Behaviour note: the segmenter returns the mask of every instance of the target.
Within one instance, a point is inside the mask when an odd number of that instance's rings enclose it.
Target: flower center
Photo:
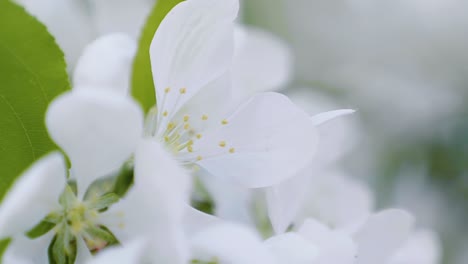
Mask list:
[[[203,138],[202,131],[206,128],[209,117],[207,114],[195,115],[188,113],[184,115],[180,113],[176,113],[179,99],[186,94],[186,88],[182,88],[175,92],[170,88],[165,88],[162,100],[158,101],[161,105],[152,108],[149,113],[146,120],[145,133],[146,136],[155,138],[165,145],[167,149],[177,156],[184,163],[189,164],[203,159],[210,156],[214,153],[201,153],[195,148],[196,142]],[[236,149],[228,144],[227,140],[222,140],[218,142],[213,142],[218,150],[215,156],[221,153],[235,153]],[[174,105],[166,108],[166,99],[170,93],[178,92]],[[229,123],[226,119],[219,120],[219,125],[226,125]]]

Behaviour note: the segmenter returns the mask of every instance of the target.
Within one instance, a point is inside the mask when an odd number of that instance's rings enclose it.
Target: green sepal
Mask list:
[[[92,182],[86,191],[85,195],[84,196],[84,201],[92,201],[97,199],[105,194],[114,192],[115,180],[116,176],[115,175],[111,175],[106,177],[100,178]]]
[[[89,209],[95,209],[99,211],[104,210],[105,210],[113,204],[119,201],[121,199],[120,198],[117,194],[113,193],[107,193],[89,202]]]
[[[106,242],[106,247],[108,246],[120,244],[120,242],[110,230],[104,226],[91,226],[86,229],[86,231],[87,235],[93,240],[98,241],[102,241]],[[91,249],[94,250],[98,250],[96,249]]]
[[[77,197],[71,186],[67,184],[65,187],[64,191],[62,193],[59,198],[59,203],[65,208],[69,208],[73,206],[73,205],[77,203]]]
[[[57,224],[42,220],[39,224],[38,224],[27,232],[26,235],[28,237],[32,239],[34,239],[40,237],[48,232],[56,226],[56,225]]]
[[[57,233],[54,237],[49,246],[48,250],[49,264],[71,264],[75,263],[76,258],[77,254],[77,248],[76,237],[72,236],[66,229],[63,229],[62,232]]]
[[[133,162],[129,161],[124,164],[120,170],[119,173],[116,178],[113,192],[119,196],[124,197],[130,188],[133,184],[134,176],[134,166]]]

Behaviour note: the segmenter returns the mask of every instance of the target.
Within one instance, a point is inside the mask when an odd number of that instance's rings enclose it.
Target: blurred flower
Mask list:
[[[95,39],[106,34],[122,32],[134,38],[139,36],[143,25],[156,0],[64,0],[15,0],[46,25],[51,33],[56,39],[59,45],[64,51],[69,69],[74,69],[76,63],[81,54],[84,47]]]

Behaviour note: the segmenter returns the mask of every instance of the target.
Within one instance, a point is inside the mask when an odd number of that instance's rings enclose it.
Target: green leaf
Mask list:
[[[149,53],[150,45],[155,33],[161,22],[170,10],[179,3],[184,0],[159,0],[155,6],[148,19],[142,33],[137,54],[133,65],[132,88],[132,94],[137,101],[139,101],[145,112],[146,112],[156,104],[156,100]]]
[[[22,8],[6,0],[0,0],[0,150],[0,201],[14,180],[29,165],[44,154],[56,148],[54,144],[49,138],[44,121],[45,112],[50,101],[56,96],[69,88],[69,83],[63,54],[45,27]]]

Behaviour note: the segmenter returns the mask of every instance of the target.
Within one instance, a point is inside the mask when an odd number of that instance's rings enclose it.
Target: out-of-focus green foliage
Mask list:
[[[24,9],[8,1],[0,1],[0,73],[0,128],[0,164],[2,171],[0,186],[0,197],[2,197],[15,178],[30,164],[44,154],[56,148],[54,144],[50,139],[45,126],[44,117],[49,102],[56,96],[70,87],[63,53],[45,27],[33,17],[26,13]]]
[[[150,58],[149,49],[155,33],[161,22],[170,10],[179,3],[184,0],[159,0],[155,6],[147,21],[142,33],[137,54],[133,65],[132,88],[132,94],[141,104],[145,112],[155,105],[156,101]]]
[[[0,124],[0,166],[2,170],[0,177],[0,200],[18,175],[34,161],[46,153],[56,148],[55,144],[49,138],[44,121],[45,112],[50,101],[56,96],[70,87],[63,53],[57,45],[54,39],[48,32],[45,26],[31,16],[22,8],[6,0],[0,0],[0,73]],[[0,255],[2,254],[8,241],[0,241]]]

